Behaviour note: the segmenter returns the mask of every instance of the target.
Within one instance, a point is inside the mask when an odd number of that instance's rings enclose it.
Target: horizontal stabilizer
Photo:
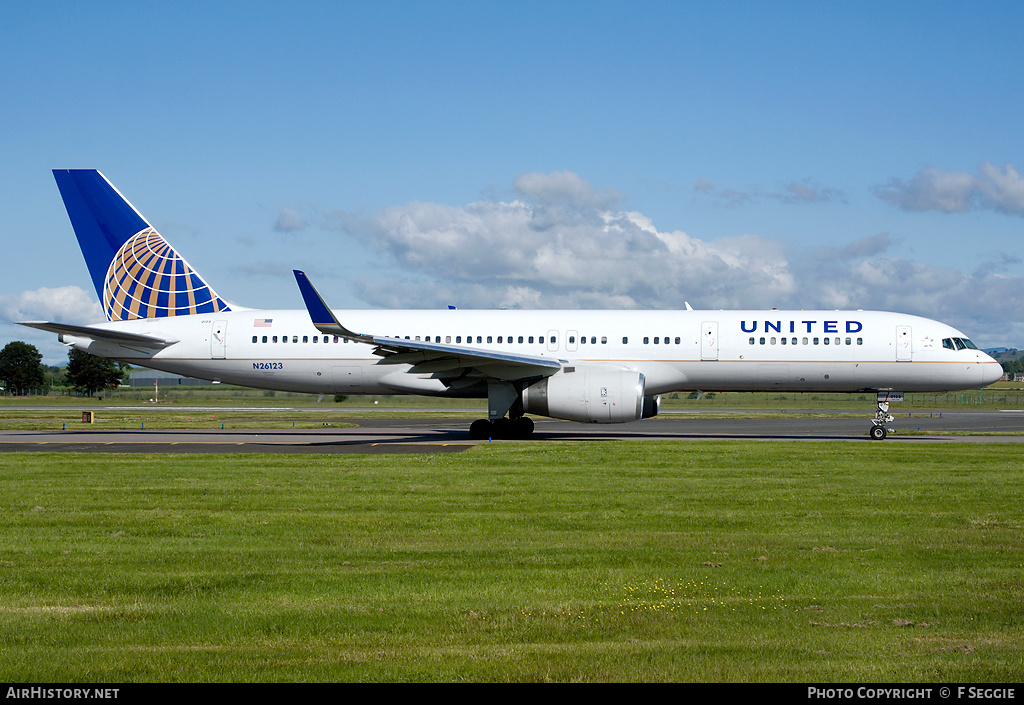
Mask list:
[[[89,338],[94,340],[118,344],[127,344],[159,349],[165,348],[179,341],[91,326],[79,326],[59,323],[38,321],[18,322],[21,325],[49,332],[76,337]]]

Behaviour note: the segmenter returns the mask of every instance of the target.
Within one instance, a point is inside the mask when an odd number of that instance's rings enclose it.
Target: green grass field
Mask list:
[[[728,442],[485,444],[460,454],[381,456],[0,454],[0,678],[8,682],[269,681],[577,681],[1018,682],[1024,675],[1024,562],[1020,450],[1012,445]]]
[[[486,399],[448,399],[422,396],[350,395],[340,404],[329,394],[318,402],[318,395],[257,390],[223,385],[188,387],[169,385],[160,388],[154,398],[153,388],[123,387],[91,397],[75,396],[69,389],[55,388],[46,394],[21,397],[0,395],[0,408],[30,405],[42,407],[76,405],[86,409],[108,405],[137,406],[141,408],[161,408],[169,406],[307,407],[320,410],[328,409],[345,410],[370,406],[407,410],[455,408],[486,409]],[[848,409],[852,411],[874,410],[874,393],[710,392],[699,397],[697,393],[680,392],[661,395],[663,409],[724,409]],[[948,392],[907,394],[900,408],[1024,408],[1024,386],[1019,382],[997,382],[983,389]]]

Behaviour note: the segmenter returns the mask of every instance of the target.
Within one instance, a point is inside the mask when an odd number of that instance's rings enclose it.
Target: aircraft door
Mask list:
[[[912,338],[910,326],[897,326],[896,331],[896,361],[911,361],[912,357]]]
[[[578,332],[574,330],[570,330],[566,332],[566,350],[569,352],[575,352],[577,349]]]
[[[702,322],[701,339],[701,360],[710,361],[718,360],[719,343],[718,334],[718,322]]]
[[[557,341],[558,335],[557,331],[553,330],[549,330],[547,338],[547,349],[552,352],[557,352],[558,348],[558,344]]]
[[[211,337],[211,359],[224,359],[226,356],[226,329],[227,321],[216,321],[212,324]]]

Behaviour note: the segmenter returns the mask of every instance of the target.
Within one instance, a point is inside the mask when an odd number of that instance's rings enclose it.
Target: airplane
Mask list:
[[[56,333],[64,344],[103,357],[196,378],[249,387],[318,394],[402,394],[487,399],[488,417],[472,422],[471,438],[529,438],[535,425],[528,415],[591,423],[625,423],[653,417],[659,413],[661,395],[674,392],[743,391],[876,393],[877,407],[868,435],[880,441],[890,432],[889,402],[906,393],[980,388],[1001,378],[1002,367],[958,330],[935,320],[900,313],[858,310],[693,310],[584,310],[331,310],[303,271],[293,270],[305,309],[271,310],[245,308],[222,298],[99,171],[78,169],[53,172],[107,320],[89,326],[30,320],[20,324]]]

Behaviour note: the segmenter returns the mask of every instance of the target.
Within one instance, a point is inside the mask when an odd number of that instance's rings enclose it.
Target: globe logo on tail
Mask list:
[[[153,228],[146,228],[128,239],[117,252],[107,272],[103,292],[103,305],[108,319],[112,321],[176,316],[226,311],[231,309],[184,259]]]

